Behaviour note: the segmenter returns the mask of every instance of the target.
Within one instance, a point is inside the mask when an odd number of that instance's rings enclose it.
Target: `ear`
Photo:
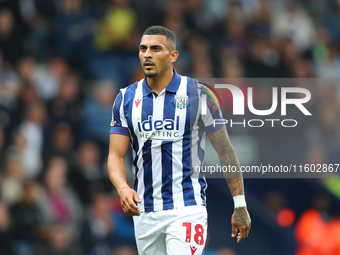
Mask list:
[[[175,50],[171,52],[171,56],[170,61],[171,64],[175,62],[176,62],[177,59],[179,55],[179,52],[176,50]]]

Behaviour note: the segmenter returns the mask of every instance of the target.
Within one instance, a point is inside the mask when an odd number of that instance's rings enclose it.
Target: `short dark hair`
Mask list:
[[[167,40],[169,40],[174,46],[176,49],[176,37],[174,33],[172,31],[165,27],[161,26],[151,26],[144,31],[143,35],[162,35],[166,36]]]

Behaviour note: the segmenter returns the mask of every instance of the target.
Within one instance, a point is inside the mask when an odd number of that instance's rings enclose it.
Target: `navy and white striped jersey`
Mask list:
[[[175,71],[171,82],[158,96],[150,89],[145,78],[121,90],[114,102],[110,133],[130,136],[133,155],[133,169],[135,177],[134,188],[142,201],[138,206],[141,212],[165,210],[192,205],[205,205],[205,190],[207,186],[205,179],[195,168],[202,165],[204,154],[206,133],[211,133],[221,128],[223,124],[213,125],[213,119],[223,119],[219,107],[214,104],[207,92],[208,88],[191,78],[179,75]],[[207,94],[208,107],[205,115],[201,114],[202,94]]]

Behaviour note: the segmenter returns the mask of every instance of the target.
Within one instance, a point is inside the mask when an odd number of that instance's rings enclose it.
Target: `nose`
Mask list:
[[[144,58],[147,59],[152,58],[152,54],[150,53],[152,52],[150,48],[147,48],[144,54]]]

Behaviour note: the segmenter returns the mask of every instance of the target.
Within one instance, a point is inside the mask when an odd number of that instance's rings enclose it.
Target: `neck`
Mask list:
[[[167,69],[162,73],[159,73],[156,77],[152,78],[147,77],[147,82],[150,88],[158,94],[162,91],[169,85],[172,80],[174,73],[172,67],[171,67]]]

